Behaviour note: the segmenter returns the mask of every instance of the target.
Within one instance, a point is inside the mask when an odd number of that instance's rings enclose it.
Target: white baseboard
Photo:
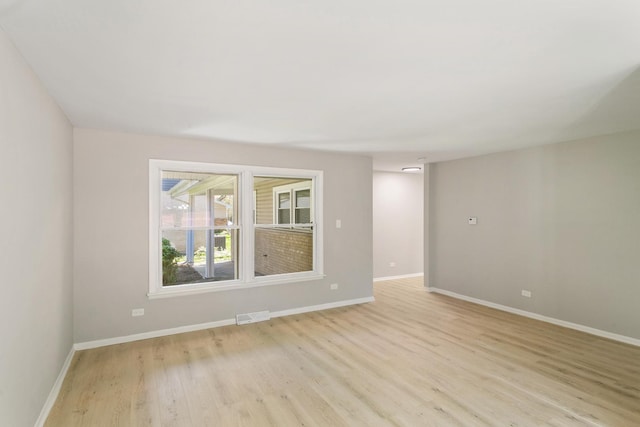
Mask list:
[[[403,279],[405,278],[420,277],[424,276],[424,273],[411,273],[413,274],[408,274],[395,276],[379,277],[373,279],[373,282],[377,282],[391,280]]]
[[[236,318],[231,318],[218,321],[204,323],[159,330],[124,336],[84,342],[74,344],[74,350],[78,351],[111,345],[176,334],[236,324]],[[366,303],[374,301],[374,297],[366,297],[364,298],[354,299],[297,308],[273,312],[270,313],[271,318],[322,310],[358,304]]]
[[[309,312],[325,310],[335,308],[366,303],[374,302],[375,298],[372,296],[362,298],[347,300],[330,303],[322,304],[291,309],[274,312],[270,313],[272,318],[305,313]]]
[[[35,423],[34,427],[42,427],[46,420],[57,399],[58,396],[74,355],[76,350],[72,347],[68,355],[56,380]]]
[[[587,333],[597,336],[629,344],[640,347],[640,339],[625,336],[574,323],[550,317],[527,311],[503,305],[480,299],[433,287],[429,287],[425,289],[429,292],[433,292],[496,309],[549,323]]]
[[[89,349],[135,341],[159,337],[200,330],[236,324],[236,319],[234,318],[217,321],[204,323],[165,329],[152,331],[141,333],[92,341],[77,343],[74,345],[75,351]]]

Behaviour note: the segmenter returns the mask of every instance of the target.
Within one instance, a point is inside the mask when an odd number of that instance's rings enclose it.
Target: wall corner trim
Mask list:
[[[433,292],[458,299],[492,308],[533,319],[576,330],[600,337],[640,347],[640,339],[630,337],[605,331],[590,327],[558,319],[523,310],[464,295],[446,290],[433,287],[428,289]]]
[[[76,351],[74,347],[72,346],[56,380],[35,423],[34,427],[43,427],[48,417],[50,412],[53,407],[61,389],[61,387],[68,371]]]

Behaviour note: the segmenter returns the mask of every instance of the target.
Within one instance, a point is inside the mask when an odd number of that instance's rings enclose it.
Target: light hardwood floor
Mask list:
[[[375,283],[375,303],[281,318],[246,326],[230,326],[77,352],[46,426],[389,426],[541,426],[640,426],[640,348],[635,347],[423,291],[421,278]]]

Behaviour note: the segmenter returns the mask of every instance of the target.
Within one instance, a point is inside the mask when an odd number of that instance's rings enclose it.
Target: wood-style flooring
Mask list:
[[[640,348],[427,292],[420,278],[375,283],[375,303],[292,316],[244,326],[229,326],[87,350],[77,352],[45,426],[515,426],[640,426]]]

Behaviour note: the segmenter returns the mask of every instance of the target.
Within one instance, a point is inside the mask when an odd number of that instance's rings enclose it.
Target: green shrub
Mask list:
[[[163,284],[174,284],[177,280],[177,273],[178,267],[175,259],[181,256],[181,255],[168,239],[164,238],[162,240],[162,267],[163,271],[162,276]]]

